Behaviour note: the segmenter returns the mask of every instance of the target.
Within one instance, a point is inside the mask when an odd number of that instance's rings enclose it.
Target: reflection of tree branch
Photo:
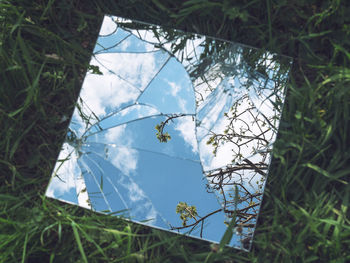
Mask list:
[[[209,217],[219,212],[223,211],[227,213],[234,214],[236,214],[236,217],[241,218],[247,218],[242,222],[237,222],[236,226],[237,225],[243,227],[254,227],[255,223],[248,224],[244,224],[247,222],[255,218],[256,218],[257,214],[251,214],[241,213],[243,212],[250,209],[260,205],[260,203],[258,203],[242,209],[234,211],[223,209],[225,208],[218,209],[197,220],[194,217],[195,221],[195,222],[191,224],[180,227],[171,227],[171,230],[179,230],[189,228],[191,228],[190,232],[191,231],[200,223],[201,223],[201,230],[200,237],[202,237],[202,235],[204,220]]]
[[[266,173],[262,171],[262,169],[258,167],[253,163],[249,160],[247,159],[243,159],[244,163],[245,162],[255,169],[255,171],[262,175],[266,177]],[[267,170],[267,166],[263,168],[265,169],[266,170]]]
[[[248,216],[246,220],[245,220],[238,224],[241,226],[242,226],[247,222],[256,217],[258,215],[251,215],[249,216]]]
[[[262,196],[262,193],[254,193],[256,194],[252,194],[252,195],[245,198],[240,198],[240,201],[243,202],[249,200],[247,199],[251,199],[251,202],[253,198],[255,198],[259,200],[260,201],[262,201],[258,198],[256,197]]]
[[[184,229],[190,227],[194,227],[204,220],[212,215],[213,215],[223,210],[222,208],[217,210],[216,210],[197,220],[195,223],[188,225],[180,227],[172,227],[171,230],[177,230]]]
[[[175,114],[171,115],[166,115],[168,118],[164,121],[163,121],[159,124],[156,125],[156,130],[158,131],[156,135],[160,142],[166,142],[171,139],[171,137],[166,131],[164,134],[164,129],[166,125],[168,122],[173,120],[173,119],[189,115],[187,114]]]
[[[239,210],[225,210],[226,213],[232,213],[230,214],[237,213],[237,215],[242,214],[242,212],[246,211],[252,208],[256,207],[260,205],[260,203],[255,203],[251,205],[249,205],[249,206]]]
[[[238,224],[239,226],[244,227],[250,228],[254,228],[256,224],[252,223],[250,224]]]
[[[230,173],[241,170],[255,170],[265,176],[266,176],[266,173],[261,170],[266,170],[268,169],[267,165],[263,163],[253,164],[253,163],[246,159],[243,160],[246,160],[250,162],[247,162],[247,165],[242,164],[234,167],[228,167],[224,170],[219,169],[221,170],[220,171],[216,173],[211,173],[206,176],[207,177],[209,178],[214,177],[222,176],[225,174]]]
[[[248,223],[248,222],[256,219],[257,213],[254,208],[260,206],[260,202],[258,203],[252,202],[253,198],[257,196],[257,194],[252,194],[241,184],[235,183],[245,190],[245,194],[248,194],[251,200],[248,207],[237,209],[237,203],[234,201],[227,201],[225,193],[223,187],[223,182],[221,181],[218,186],[220,190],[221,189],[224,200],[224,204],[223,208],[218,209],[208,214],[203,217],[199,216],[198,215],[199,219],[197,219],[190,209],[185,209],[195,221],[194,223],[187,225],[185,224],[181,227],[171,227],[171,230],[178,230],[182,229],[191,228],[190,231],[191,233],[197,225],[201,224],[200,236],[202,237],[203,227],[205,219],[219,212],[224,212],[228,217],[232,217],[234,214],[237,219],[236,225],[242,227],[254,227],[256,223]],[[234,210],[229,209],[227,206],[231,204],[235,206]],[[246,212],[251,209],[253,209],[253,212]],[[243,200],[238,200],[241,202]],[[258,194],[261,195],[261,193]]]
[[[252,218],[258,216],[256,214],[244,213],[240,213],[239,216],[247,218],[249,217]]]

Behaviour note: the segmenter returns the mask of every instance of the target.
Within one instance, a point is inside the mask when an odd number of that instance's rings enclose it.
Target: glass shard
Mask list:
[[[141,96],[138,101],[142,103],[147,103],[154,106],[156,108],[161,112],[167,114],[195,113],[195,100],[194,93],[191,81],[187,73],[182,64],[172,57],[149,85],[148,87]]]
[[[227,229],[231,220],[235,220],[235,232],[228,245],[249,251],[257,219],[270,164],[272,147],[276,137],[284,101],[285,87],[291,62],[289,58],[248,47],[239,44],[111,16],[105,16],[90,64],[92,71],[87,74],[63,145],[54,170],[46,195],[99,212],[122,216],[136,222],[218,243]]]

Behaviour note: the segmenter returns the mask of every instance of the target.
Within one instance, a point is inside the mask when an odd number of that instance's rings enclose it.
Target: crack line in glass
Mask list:
[[[104,52],[107,51],[116,47],[121,44],[122,44],[122,42],[131,36],[133,35],[131,33],[129,34],[121,40],[114,45],[110,47],[107,47],[107,48],[103,46],[97,42],[96,45],[97,45],[102,48],[104,49],[94,52],[94,55],[97,55],[103,53],[117,53],[115,52]],[[115,29],[118,30],[118,29],[119,28]]]
[[[150,153],[162,155],[173,158],[185,161],[188,161],[196,163],[201,163],[199,162],[201,161],[192,159],[184,158],[180,157],[171,155],[165,153],[153,151],[136,147],[126,145],[108,144],[104,144],[102,145],[105,145],[113,147],[118,147],[123,148],[134,149],[139,151],[148,152]],[[102,144],[97,142],[91,142],[89,141],[88,145],[93,144]]]

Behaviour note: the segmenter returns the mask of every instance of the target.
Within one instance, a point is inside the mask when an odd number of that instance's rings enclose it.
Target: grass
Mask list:
[[[0,2],[0,151],[0,262],[350,262],[350,234],[349,197],[350,151],[349,124],[350,110],[350,3],[344,0],[320,1],[295,0],[291,1],[264,1],[192,0],[188,1],[152,0],[114,1],[110,0],[94,1],[17,0]],[[68,124],[63,118],[71,115],[104,12],[159,24],[176,26],[181,29],[225,38],[292,56],[294,63],[278,139],[275,145],[273,162],[252,250],[248,253],[229,249],[217,252],[206,243],[156,230],[148,229],[115,218],[111,218],[45,198],[44,193]]]

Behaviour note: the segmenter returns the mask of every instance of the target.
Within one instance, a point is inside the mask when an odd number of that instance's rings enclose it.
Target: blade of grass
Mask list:
[[[125,227],[125,231],[128,233],[127,238],[127,255],[130,255],[131,253],[132,238],[131,235],[131,228],[129,224]]]
[[[313,170],[319,173],[328,178],[335,180],[344,184],[348,184],[348,182],[339,179],[339,178],[349,174],[350,172],[350,168],[347,168],[338,172],[334,173],[333,175],[329,173],[329,172],[314,164],[308,163],[307,163],[302,166],[310,168]]]
[[[22,258],[21,263],[24,263],[26,259],[26,253],[28,238],[28,233],[27,231],[25,238],[23,247]]]
[[[236,224],[236,220],[237,208],[239,198],[238,189],[237,185],[235,185],[235,189],[234,204],[235,208],[233,213],[232,215],[232,219],[229,224],[219,244],[218,248],[218,252],[221,253],[222,253],[225,246],[230,243],[231,240],[233,235],[233,229]],[[217,254],[211,251],[208,255],[205,260],[205,263],[210,263],[214,261],[216,257]]]
[[[76,224],[73,220],[71,223],[71,225],[73,230],[74,236],[76,240],[78,247],[79,250],[81,254],[83,261],[83,262],[88,263],[88,261],[82,245],[81,241]]]
[[[103,255],[104,259],[107,260],[108,260],[108,258],[101,247],[102,246],[100,246],[93,240],[94,239],[90,237],[87,232],[86,232],[82,229],[80,227],[80,230],[85,238],[90,242],[94,244],[97,249],[98,252],[102,255]],[[93,251],[91,255],[94,253]]]
[[[232,219],[229,224],[219,244],[219,252],[222,252],[224,247],[228,244],[229,244],[232,238],[233,234],[233,229],[236,224],[236,217],[237,211],[236,213],[239,198],[238,189],[237,185],[235,185],[235,189],[234,206],[235,206],[234,211],[232,215]]]
[[[272,44],[272,39],[273,41],[272,34],[272,26],[271,15],[271,11],[270,0],[266,0],[267,9],[268,19],[268,25],[269,39],[269,43]]]

